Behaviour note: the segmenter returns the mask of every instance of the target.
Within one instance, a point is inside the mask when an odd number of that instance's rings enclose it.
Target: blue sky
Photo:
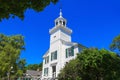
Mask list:
[[[59,15],[59,9],[62,2],[62,7],[63,17],[67,19],[68,23],[67,22],[67,26],[73,30],[72,36],[72,40],[73,42],[77,42],[84,45],[88,47],[98,47],[99,49],[104,48],[109,49],[109,45],[114,37],[120,34],[120,1],[118,0],[61,0],[61,3],[57,3],[56,5],[51,4],[44,9],[43,11],[38,13],[33,10],[27,10],[25,13],[25,17],[23,21],[16,17],[15,19],[10,18],[9,20],[4,19],[1,23],[0,21],[0,33],[3,33],[7,35],[12,35],[21,34],[25,37],[25,41],[26,45],[25,44],[26,50],[24,51],[22,51],[21,58],[25,58],[27,62],[27,64],[34,64],[42,62],[43,59],[42,58],[43,54],[48,50],[49,46],[49,28],[50,30],[53,26],[54,28],[54,21]]]

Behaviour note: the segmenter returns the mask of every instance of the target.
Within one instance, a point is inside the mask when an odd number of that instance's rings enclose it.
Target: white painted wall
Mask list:
[[[71,42],[71,35],[64,32],[65,31],[60,30],[60,36],[62,40],[66,41]]]
[[[50,36],[50,45],[49,52],[44,55],[44,57],[47,56],[49,56],[49,63],[45,64],[45,60],[43,58],[43,64],[42,75],[42,79],[47,78],[45,79],[50,78],[52,78],[52,66],[55,65],[56,65],[56,76],[58,76],[58,73],[59,75],[61,69],[65,66],[66,62],[68,62],[72,59],[76,58],[76,54],[78,53],[78,48],[76,48],[78,47],[74,48],[74,56],[72,57],[66,58],[66,51],[64,51],[68,48],[72,47],[74,45],[71,41],[71,36],[72,30],[63,25],[62,26],[58,26],[57,28],[57,25],[54,27],[49,31],[51,35]],[[57,60],[51,61],[51,53],[55,51],[57,50]],[[48,68],[46,67],[50,68],[47,70],[49,70],[48,72],[48,76],[44,76],[44,68]],[[59,19],[63,18],[63,20],[65,20],[62,16],[61,18],[57,18]]]
[[[57,30],[57,31],[50,35],[50,44],[51,44],[59,39],[60,39],[60,30]]]
[[[61,40],[58,41],[52,44],[50,48],[50,52],[48,53],[49,57],[49,63],[48,64],[44,64],[44,59],[43,62],[43,69],[45,68],[48,67],[49,69],[48,74],[49,72],[48,76],[45,77],[44,75],[42,76],[42,80],[44,78],[51,78],[52,76],[52,66],[50,66],[56,64],[56,76],[59,74],[61,69],[65,66],[66,62],[68,62],[73,59],[77,57],[76,56],[78,52],[78,48],[76,48],[78,47],[74,48],[74,56],[72,57],[66,58],[66,53],[65,49],[70,47],[73,45],[69,45],[63,44]],[[56,51],[57,49],[57,60],[51,61],[51,52],[52,52]],[[44,70],[43,70],[43,75],[44,74]]]

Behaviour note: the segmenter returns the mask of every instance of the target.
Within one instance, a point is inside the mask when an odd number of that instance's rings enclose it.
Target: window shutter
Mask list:
[[[44,74],[46,77],[47,72],[47,68],[44,68]]]
[[[49,57],[48,55],[47,63],[49,63]]]
[[[48,67],[47,69],[47,77],[48,75]]]
[[[66,48],[66,58],[68,58],[68,50]]]
[[[54,55],[54,59],[57,59],[57,51],[55,51]]]
[[[45,74],[45,67],[44,69],[44,76]]]
[[[45,63],[46,65],[46,61],[45,59]]]
[[[57,58],[57,50],[56,52],[56,60]]]
[[[52,60],[52,53],[51,55],[51,62]]]
[[[71,47],[71,52],[72,54],[70,55],[74,56],[74,46]]]
[[[46,63],[46,58],[44,58],[45,60],[45,65]]]

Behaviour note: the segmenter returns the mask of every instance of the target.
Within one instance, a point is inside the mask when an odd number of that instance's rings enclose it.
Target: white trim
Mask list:
[[[58,30],[61,29],[68,33],[69,34],[73,33],[72,32],[72,30],[70,28],[62,26],[63,25],[59,25],[49,30],[49,33],[52,34]]]

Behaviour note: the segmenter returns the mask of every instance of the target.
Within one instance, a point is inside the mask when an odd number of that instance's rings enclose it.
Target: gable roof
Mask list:
[[[49,48],[47,51],[43,56],[43,58],[46,57],[49,52]]]
[[[27,70],[26,73],[29,77],[29,75],[32,76],[41,76],[42,75],[42,71],[29,70]]]
[[[81,44],[74,42],[68,42],[64,40],[60,40],[63,44],[68,45],[70,45],[75,47],[84,48],[88,48],[86,47]],[[47,51],[43,56],[43,58],[46,57],[49,52],[49,48]]]

